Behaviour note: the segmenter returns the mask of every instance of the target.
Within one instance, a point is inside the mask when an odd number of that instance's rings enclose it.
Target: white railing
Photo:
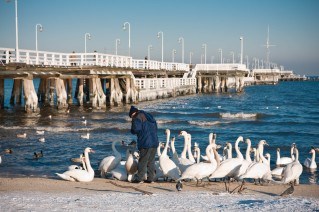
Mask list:
[[[158,89],[175,88],[190,85],[196,85],[196,78],[151,78],[142,78],[144,79],[135,78],[135,83],[136,87],[140,90],[147,90]]]
[[[13,62],[19,62],[28,64],[33,65],[58,66],[91,66],[114,67],[122,68],[143,69],[161,70],[176,71],[189,71],[189,65],[181,63],[175,63],[161,62],[150,60],[143,60],[133,59],[132,57],[116,55],[104,54],[95,52],[93,53],[64,53],[50,52],[29,50],[19,49],[19,61],[16,58],[15,49],[11,48],[0,48],[0,64],[7,64]]]
[[[278,69],[253,69],[252,72],[252,74],[280,74],[281,71]]]
[[[247,72],[248,70],[244,64],[232,64],[226,63],[228,64],[195,64],[197,65],[195,67],[197,71],[243,71]]]

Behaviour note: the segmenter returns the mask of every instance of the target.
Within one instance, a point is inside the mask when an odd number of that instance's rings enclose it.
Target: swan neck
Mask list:
[[[312,154],[312,162],[315,162],[315,151],[313,151]]]
[[[94,172],[92,167],[91,166],[88,152],[85,151],[85,165],[87,169],[88,172],[92,172],[93,171]]]
[[[188,139],[187,152],[189,157],[189,161],[190,160],[193,162],[195,162],[195,160],[191,151],[191,142],[190,138]]]
[[[184,145],[183,150],[181,154],[181,158],[186,158],[187,146],[187,142],[188,138],[187,140],[187,135],[188,134],[184,135]]]
[[[249,142],[247,143],[246,156],[246,160],[251,162],[250,151],[251,147],[251,143]]]
[[[117,150],[115,146],[116,143],[119,143],[119,141],[116,141],[112,142],[112,149],[114,154],[116,155],[120,155],[120,154]]]
[[[167,135],[165,147],[162,153],[162,155],[167,156],[167,152],[169,144],[169,139],[170,141],[169,137],[170,139],[170,132],[167,132]]]
[[[237,139],[235,144],[235,148],[237,156],[237,158],[243,158],[243,156],[239,149],[238,144],[239,146],[239,139]]]

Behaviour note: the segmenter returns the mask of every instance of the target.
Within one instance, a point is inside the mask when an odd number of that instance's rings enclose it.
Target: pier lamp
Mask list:
[[[15,19],[16,35],[16,47],[15,51],[16,55],[16,62],[19,62],[19,44],[18,39],[19,41],[18,36],[18,4],[17,0],[15,0]],[[10,2],[10,0],[7,0],[7,2]]]
[[[190,52],[189,55],[189,64],[192,64],[192,58],[193,52]]]
[[[148,59],[149,61],[151,56],[150,53],[151,49],[153,48],[151,44],[149,45],[148,46]]]
[[[234,64],[235,63],[234,58],[234,52],[232,51],[231,50],[230,55],[232,55],[232,63]]]
[[[247,54],[246,56],[246,64],[248,70],[249,68],[249,59]]]
[[[85,63],[86,61],[87,46],[86,43],[87,37],[90,41],[91,37],[90,33],[85,33]]]
[[[129,22],[125,22],[123,25],[123,30],[126,30],[126,25],[128,25],[129,42],[128,45],[129,51],[129,57],[130,55],[131,44],[130,31],[130,23]]]
[[[36,64],[38,64],[38,56],[39,58],[38,53],[38,36],[37,35],[38,31],[41,32],[43,31],[43,28],[41,24],[36,24],[35,28],[36,38]]]
[[[220,47],[219,50],[218,50],[220,54],[220,62],[222,65],[223,61],[222,50]]]
[[[115,53],[117,56],[118,52],[118,50],[117,52],[118,48],[118,45],[120,45],[120,39],[116,39],[115,42]]]
[[[207,44],[202,44],[202,48],[204,48],[204,62],[206,65],[206,56]]]
[[[162,38],[162,49],[161,47],[162,53],[161,52],[162,55],[162,64],[163,62],[163,51],[164,47],[163,43],[163,39],[164,35],[163,37],[163,32],[161,31],[157,33],[158,40],[160,37]],[[161,33],[161,36],[160,35]]]
[[[179,37],[179,38],[178,42],[181,43],[182,47],[182,63],[184,63],[184,38],[183,37]]]
[[[172,61],[174,64],[175,53],[176,55],[176,50],[174,49],[172,49]]]
[[[240,63],[243,64],[243,36],[240,37],[241,45],[241,52]]]

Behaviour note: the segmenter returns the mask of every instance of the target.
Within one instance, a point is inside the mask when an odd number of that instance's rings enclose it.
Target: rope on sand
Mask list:
[[[114,182],[110,181],[108,182],[118,187],[125,188],[129,188],[139,192],[143,193],[143,195],[151,195],[154,193],[147,191],[131,186],[128,186],[120,185]]]

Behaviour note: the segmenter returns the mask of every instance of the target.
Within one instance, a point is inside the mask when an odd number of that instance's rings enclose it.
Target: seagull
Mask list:
[[[39,142],[43,142],[41,143],[45,142],[45,138],[44,137],[40,137],[42,138],[39,138]]]
[[[87,120],[82,121],[83,124],[86,125],[87,124]]]

